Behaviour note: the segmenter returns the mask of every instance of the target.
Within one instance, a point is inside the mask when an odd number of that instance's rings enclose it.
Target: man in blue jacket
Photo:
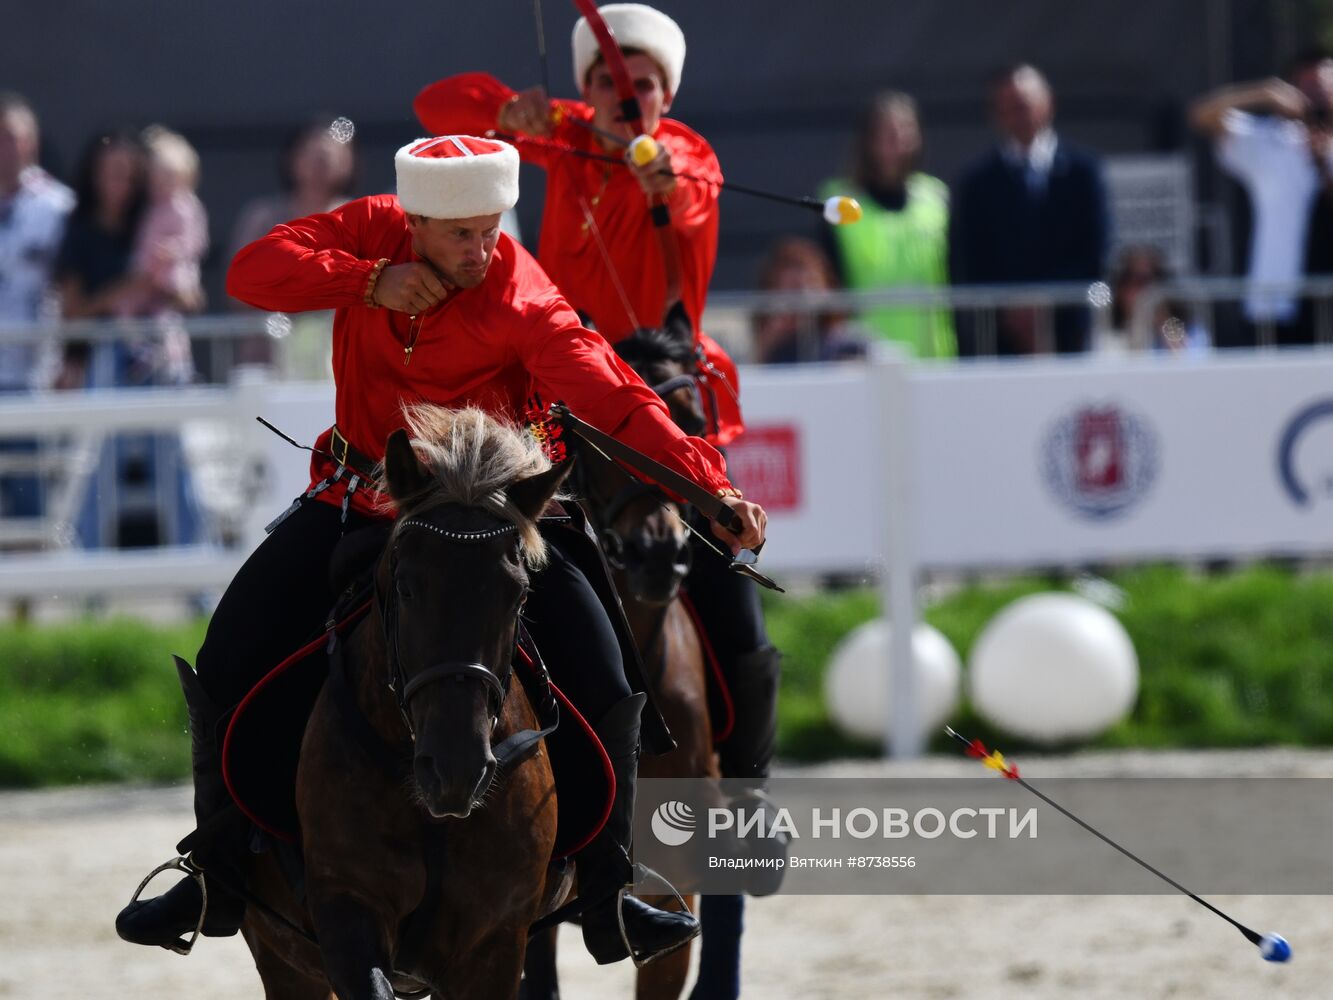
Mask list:
[[[967,170],[958,186],[951,248],[953,280],[961,284],[1024,284],[1098,280],[1102,276],[1109,235],[1108,205],[1101,165],[1095,154],[1067,144],[1053,130],[1054,100],[1048,82],[1034,66],[1022,64],[1008,68],[991,80],[989,95],[1000,143]],[[986,336],[969,351],[960,342],[960,353],[1030,354],[1052,350],[1067,353],[1087,350],[1090,316],[1084,307],[1055,309],[1053,324],[1045,324],[1034,308],[1000,310],[993,345]]]

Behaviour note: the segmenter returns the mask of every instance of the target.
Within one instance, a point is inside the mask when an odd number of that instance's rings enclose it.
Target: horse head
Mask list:
[[[603,550],[618,576],[618,588],[624,598],[651,607],[664,607],[674,600],[690,567],[688,536],[680,506],[670,502],[656,489],[636,482],[614,464],[588,455],[580,470],[581,486],[593,520],[599,530]],[[641,328],[615,345],[618,355],[663,399],[675,423],[688,434],[701,434],[707,424],[695,372],[694,333],[684,309],[676,305],[661,328]]]
[[[664,401],[675,423],[687,434],[697,436],[705,432],[707,423],[698,381],[695,375],[697,359],[693,326],[681,303],[677,303],[669,310],[663,326],[639,328],[615,345],[616,352]]]
[[[608,463],[598,472],[590,473],[592,514],[599,527],[603,550],[618,577],[618,588],[624,597],[649,607],[665,607],[675,599],[690,568],[689,538],[679,506],[666,500],[657,489],[633,482]],[[608,483],[620,482],[619,492],[601,504],[595,498],[599,477],[605,490]]]
[[[491,744],[509,687],[519,615],[529,584],[529,573],[543,564],[546,550],[535,523],[566,477],[568,466],[551,467],[531,437],[499,423],[478,409],[454,410],[423,406],[408,410],[410,433],[396,430],[385,446],[384,485],[399,510],[392,534],[377,569],[376,590],[384,631],[390,685],[413,748],[412,777],[421,803],[433,817],[465,817],[482,802],[497,772]]]

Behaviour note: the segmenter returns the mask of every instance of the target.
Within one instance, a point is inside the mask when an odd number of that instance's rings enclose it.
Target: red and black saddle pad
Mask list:
[[[299,825],[295,803],[295,784],[302,740],[311,712],[329,674],[328,648],[330,633],[324,631],[290,654],[268,672],[235,707],[227,721],[222,746],[222,771],[228,790],[243,813],[262,830],[287,842],[299,839]],[[368,597],[344,616],[335,628],[344,635],[368,612],[372,599]]]
[[[288,656],[263,677],[233,711],[226,725],[222,759],[223,773],[229,791],[243,813],[261,829],[288,843],[299,839],[299,821],[295,804],[295,784],[302,740],[312,709],[329,675],[329,632],[324,632]],[[591,727],[557,687],[551,685],[560,707],[560,726],[546,739],[557,784],[559,822],[555,858],[578,851],[599,832],[609,814],[614,793],[614,779],[609,760]],[[537,652],[520,647],[515,659],[515,673],[527,686],[540,676]],[[369,596],[337,618],[336,633],[344,636],[364,617],[372,602]],[[535,702],[541,695],[529,687],[529,697]]]

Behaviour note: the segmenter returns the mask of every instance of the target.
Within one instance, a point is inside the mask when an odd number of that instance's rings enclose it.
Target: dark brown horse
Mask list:
[[[348,719],[326,687],[315,707],[302,744],[297,793],[305,871],[304,902],[299,902],[270,853],[255,858],[251,890],[280,916],[250,906],[243,928],[269,999],[325,1000],[333,989],[341,1000],[392,1000],[397,973],[409,977],[437,998],[513,998],[517,993],[529,927],[553,901],[547,867],[556,835],[556,800],[547,755],[531,754],[500,774],[493,751],[509,735],[538,727],[521,683],[509,683],[518,619],[530,568],[540,564],[544,547],[534,522],[564,478],[565,468],[548,469],[521,436],[478,411],[422,408],[413,414],[414,444],[402,430],[389,438],[384,477],[400,512],[375,573],[375,606],[348,637],[345,649],[355,704],[382,744],[401,762],[396,774],[349,731]],[[286,923],[301,927],[318,939],[318,948]]]
[[[689,568],[690,549],[682,512],[673,504],[664,504],[658,494],[638,488],[614,463],[581,455],[590,514],[601,530],[615,581],[656,701],[678,744],[674,752],[642,758],[639,770],[641,778],[720,778],[707,699],[706,661],[698,633],[680,597],[680,587]],[[690,963],[689,946],[639,970],[636,994],[639,1000],[673,1000],[684,991]],[[691,872],[663,871],[664,876],[688,892]],[[692,910],[697,909],[697,896],[689,895],[685,900]],[[604,499],[621,497],[614,507],[603,506]],[[665,898],[649,900],[659,907],[669,901]],[[724,804],[719,793],[716,805]]]
[[[616,464],[580,441],[576,474],[577,490],[598,533],[656,702],[678,745],[670,754],[642,757],[638,773],[645,778],[720,779],[708,703],[705,655],[697,632],[679,593],[690,564],[689,538],[681,509],[653,488],[635,482]],[[647,384],[658,389],[676,423],[689,433],[701,433],[705,422],[697,390],[686,373],[693,368],[692,346],[674,330],[642,330],[616,347]],[[644,967],[637,973],[637,1000],[674,1000],[684,991],[692,952],[689,945]],[[554,935],[535,938],[528,965],[527,1000],[556,997]],[[665,871],[661,873],[687,893],[694,873]],[[653,897],[648,900],[659,907],[673,902],[675,897]],[[686,895],[686,904],[696,910],[698,896]],[[716,805],[725,804],[719,790]]]

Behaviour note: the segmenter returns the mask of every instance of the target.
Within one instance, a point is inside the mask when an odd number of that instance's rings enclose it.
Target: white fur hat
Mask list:
[[[458,219],[502,213],[515,205],[518,199],[519,156],[514,146],[501,141],[468,136],[445,136],[415,140],[399,149],[395,156],[398,200],[405,212],[430,218]]]
[[[600,12],[621,47],[639,49],[646,53],[660,65],[666,75],[664,84],[672,96],[678,93],[686,50],[685,38],[678,24],[664,13],[646,5],[635,3],[617,3],[599,7]],[[581,17],[575,25],[572,36],[573,58],[576,88],[582,93],[586,75],[600,54],[600,48],[586,18]]]

